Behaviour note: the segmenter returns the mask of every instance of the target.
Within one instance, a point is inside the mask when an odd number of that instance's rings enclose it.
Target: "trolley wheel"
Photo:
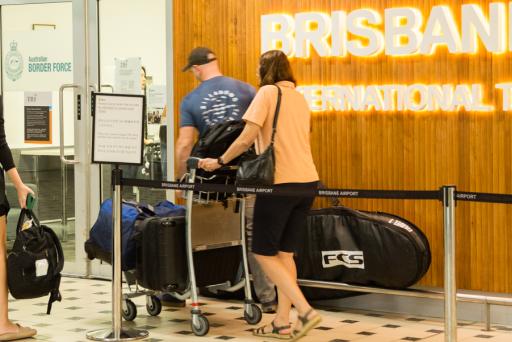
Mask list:
[[[131,300],[127,299],[128,300],[125,300],[126,307],[126,311],[125,309],[122,310],[122,314],[123,318],[127,321],[132,321],[136,318],[137,314],[137,310],[136,306]]]
[[[207,318],[203,315],[197,315],[197,317],[198,326],[197,327],[194,323],[194,319],[192,319],[191,326],[193,333],[197,336],[205,336],[209,331],[209,322]]]
[[[262,312],[260,308],[260,307],[255,304],[251,304],[252,314],[249,314],[246,310],[244,313],[244,317],[247,323],[253,325],[257,324],[261,321],[262,317]]]
[[[146,304],[146,308],[149,315],[153,316],[157,316],[161,313],[162,307],[162,306],[161,302],[159,298],[155,296],[151,296],[150,298],[151,300],[151,304]]]

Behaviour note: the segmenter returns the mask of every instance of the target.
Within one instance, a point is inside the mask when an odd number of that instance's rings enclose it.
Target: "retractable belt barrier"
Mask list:
[[[270,186],[246,185],[242,186],[229,184],[197,183],[192,184],[181,182],[164,182],[147,180],[131,179],[123,179],[122,184],[126,186],[133,186],[174,190],[230,193],[245,194],[260,194],[278,196],[312,196],[321,197],[381,199],[399,199],[422,200],[437,200],[442,201],[443,194],[442,189],[433,191],[385,190],[366,190],[344,189],[336,189],[320,188],[313,191],[293,190]]]
[[[455,247],[455,209],[457,201],[488,203],[512,204],[512,195],[506,194],[479,193],[475,192],[457,192],[455,186],[444,186],[437,190],[426,191],[406,190],[377,190],[355,189],[341,189],[319,188],[315,190],[290,189],[277,186],[270,186],[200,183],[172,182],[122,178],[120,183],[125,186],[133,186],[173,190],[226,193],[266,195],[267,196],[311,196],[329,198],[352,198],[381,199],[416,200],[436,200],[442,202],[444,226],[444,293],[436,293],[425,291],[415,292],[415,290],[392,290],[373,288],[366,288],[338,283],[332,283],[310,280],[299,279],[298,283],[303,286],[323,288],[342,289],[352,291],[361,291],[371,293],[378,293],[429,298],[435,298],[444,297],[445,319],[445,342],[457,342],[457,323],[456,300],[477,300],[486,305],[486,328],[490,331],[490,304],[512,305],[512,299],[493,302],[484,296],[472,298],[457,293],[456,280]]]
[[[479,193],[473,192],[456,192],[455,196],[457,201],[467,201],[476,202],[493,203],[508,204],[512,204],[512,195],[506,194]]]
[[[342,189],[320,188],[314,191],[293,190],[270,186],[248,185],[241,186],[234,184],[195,183],[158,181],[122,178],[122,185],[127,186],[133,186],[160,189],[205,192],[215,192],[245,194],[261,194],[279,196],[312,196],[330,198],[354,198],[377,199],[429,200],[443,200],[443,188],[436,190],[377,190],[355,189]],[[455,191],[455,201],[478,202],[489,203],[512,204],[512,194],[501,194]]]

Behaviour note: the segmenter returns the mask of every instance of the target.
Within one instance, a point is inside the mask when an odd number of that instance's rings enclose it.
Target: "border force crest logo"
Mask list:
[[[23,70],[23,57],[17,49],[18,44],[15,40],[10,43],[10,49],[5,58],[5,71],[7,76],[10,80],[14,82],[21,78]]]

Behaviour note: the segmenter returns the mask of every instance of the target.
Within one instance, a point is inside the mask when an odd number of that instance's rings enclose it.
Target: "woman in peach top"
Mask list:
[[[258,153],[262,152],[270,145],[274,115],[277,105],[278,87],[282,94],[280,109],[278,116],[274,147],[276,160],[274,182],[274,187],[313,193],[318,186],[319,177],[312,157],[310,145],[310,110],[302,94],[295,90],[296,83],[287,56],[281,51],[274,50],[264,53],[260,58],[259,74],[261,87],[243,118],[247,123],[240,136],[219,159],[202,159],[198,166],[210,172],[229,162],[244,152],[254,144]],[[304,336],[322,320],[319,314],[310,306],[297,284],[297,272],[293,256],[299,244],[299,232],[305,228],[307,216],[315,196],[273,196],[257,195],[254,211],[253,243],[252,249],[267,276],[276,284],[278,291],[278,307],[276,315],[272,322],[255,330],[253,334],[263,337],[296,340]],[[292,303],[298,312],[299,318],[293,330],[289,324]]]

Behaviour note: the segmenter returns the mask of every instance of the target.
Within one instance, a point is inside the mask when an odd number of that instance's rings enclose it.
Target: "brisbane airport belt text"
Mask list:
[[[473,200],[477,199],[477,194],[468,194],[460,193],[456,195],[457,200],[458,199],[462,199]]]
[[[265,188],[244,187],[237,187],[236,190],[237,192],[242,193],[273,193],[273,189]]]
[[[161,184],[163,188],[173,189],[184,190],[194,190],[195,186],[195,184],[181,183],[175,183],[165,182]]]
[[[163,184],[162,182],[162,188],[181,190],[195,190],[197,184],[179,183],[168,182],[164,182]],[[236,187],[236,192],[241,193],[251,193],[255,194],[264,193],[270,194],[273,193],[273,189],[269,188],[244,187]]]
[[[318,190],[318,194],[319,196],[332,197],[357,197],[359,196],[359,192],[355,191],[351,191],[331,190],[320,190],[322,189]]]

